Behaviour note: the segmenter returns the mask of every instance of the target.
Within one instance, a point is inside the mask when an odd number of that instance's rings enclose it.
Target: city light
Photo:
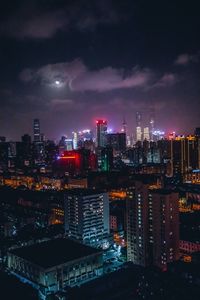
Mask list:
[[[1,108],[0,119],[0,300],[14,299],[37,300],[121,299],[154,300],[163,299],[200,300],[200,116],[199,85],[200,45],[199,32],[200,22],[198,5],[189,1],[138,1],[129,0],[115,1],[30,1],[18,0],[16,5],[9,6],[9,1],[1,1],[0,39],[1,43],[1,72],[3,76],[0,89]]]
[[[113,129],[112,128],[108,128],[107,131],[107,133],[112,133],[113,131]]]
[[[61,159],[75,159],[77,157],[73,156],[62,156]]]

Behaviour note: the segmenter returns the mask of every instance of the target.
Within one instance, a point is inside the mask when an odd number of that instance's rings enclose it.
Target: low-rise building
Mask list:
[[[11,273],[15,274],[18,277],[24,282],[28,282],[39,291],[40,298],[45,299],[47,295],[58,291],[62,291],[65,287],[70,286],[78,285],[86,281],[97,277],[103,273],[103,260],[101,251],[68,239],[55,239],[25,247],[18,248],[10,251],[8,254],[8,267]]]

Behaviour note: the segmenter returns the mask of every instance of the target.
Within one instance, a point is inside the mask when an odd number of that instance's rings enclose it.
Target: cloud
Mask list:
[[[115,9],[110,0],[104,1],[89,1],[80,0],[77,4],[76,1],[70,3],[58,2],[56,6],[51,2],[32,0],[26,1],[21,1],[21,5],[19,5],[17,9],[13,9],[13,14],[8,15],[0,25],[0,34],[12,37],[19,39],[23,39],[27,38],[32,39],[47,39],[53,37],[58,31],[66,31],[71,29],[75,29],[80,31],[93,30],[99,25],[104,24],[114,24],[120,20],[120,14]]]
[[[42,67],[36,70],[29,69],[25,69],[21,72],[19,76],[22,81],[27,82],[31,82],[38,81],[42,84],[46,84],[51,85],[57,80],[68,86],[72,92],[82,92],[87,91],[104,92],[119,89],[124,89],[140,87],[144,87],[148,84],[152,77],[152,72],[148,69],[143,69],[137,66],[132,68],[128,75],[126,73],[124,69],[119,69],[108,67],[102,69],[96,70],[89,70],[85,65],[79,58],[71,62],[66,62],[54,64],[50,64]]]
[[[111,67],[107,67],[96,71],[90,71],[82,73],[79,77],[74,79],[71,84],[72,90],[80,91],[84,91],[88,90],[92,91],[103,92],[118,89],[125,89],[129,88],[142,87],[146,86],[149,81],[151,77],[151,72],[147,69],[141,69],[138,67],[134,67],[131,72],[128,76],[125,75],[125,71],[122,69],[116,69]]]
[[[43,85],[46,85],[55,86],[55,81],[57,81],[61,82],[61,85],[67,85],[71,86],[71,82],[76,78],[80,76],[81,73],[87,72],[87,68],[86,67],[80,59],[79,59],[72,60],[74,61],[46,65],[38,69],[33,69],[27,68],[23,70],[22,71],[19,75],[20,80],[27,83],[30,82],[38,82]]]
[[[193,54],[193,55],[185,53],[186,54],[182,54],[178,56],[174,63],[177,65],[181,65],[183,66],[187,65],[191,63],[195,63],[199,61],[199,59],[200,53],[198,52],[197,54]]]
[[[176,75],[178,74],[170,73],[165,73],[162,77],[155,82],[150,88],[150,89],[153,88],[159,88],[170,87],[177,83],[179,80],[178,76]]]
[[[58,31],[62,29],[67,25],[68,21],[62,11],[57,11],[53,12],[49,12],[36,14],[33,15],[28,13],[23,15],[23,13],[17,16],[7,20],[6,22],[1,25],[1,32],[4,31],[4,33],[12,37],[23,39],[26,38],[45,39],[54,36]]]

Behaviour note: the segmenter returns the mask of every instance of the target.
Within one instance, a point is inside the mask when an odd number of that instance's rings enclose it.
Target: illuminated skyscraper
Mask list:
[[[142,116],[140,112],[136,112],[136,141],[142,141],[142,129],[141,124],[142,120]]]
[[[96,123],[96,141],[97,147],[104,147],[106,146],[106,142],[107,126],[107,121],[103,120],[97,120]]]
[[[150,113],[150,140],[153,141],[154,139],[155,124],[155,113],[153,108]]]
[[[73,148],[75,151],[78,147],[78,133],[77,132],[73,132]]]
[[[144,129],[143,136],[144,140],[145,140],[149,141],[150,139],[149,127],[145,127]]]
[[[136,141],[142,141],[142,131],[141,127],[136,127]]]
[[[40,142],[40,123],[39,119],[34,119],[33,124],[33,130],[34,138],[34,142]]]

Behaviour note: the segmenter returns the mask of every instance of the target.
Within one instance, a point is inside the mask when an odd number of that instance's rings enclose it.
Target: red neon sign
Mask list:
[[[61,159],[75,159],[77,157],[73,156],[62,156]]]

